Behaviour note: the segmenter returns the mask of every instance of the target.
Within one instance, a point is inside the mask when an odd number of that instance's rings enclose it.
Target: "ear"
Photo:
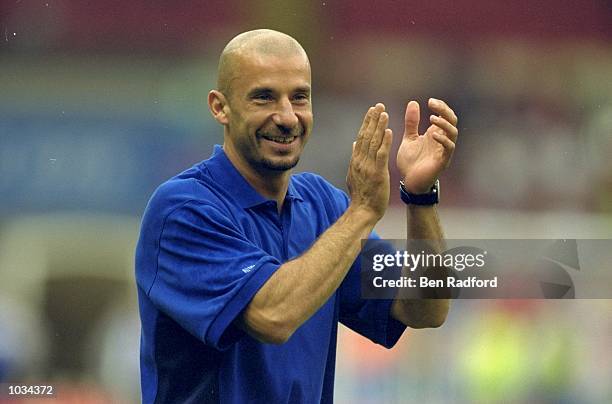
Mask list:
[[[227,114],[229,111],[229,106],[226,97],[219,91],[215,90],[211,90],[208,95],[208,103],[209,109],[214,119],[218,122],[223,125],[227,125],[229,121]]]

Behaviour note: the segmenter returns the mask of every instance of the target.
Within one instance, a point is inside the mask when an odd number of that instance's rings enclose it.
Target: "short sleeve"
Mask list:
[[[247,306],[256,293],[282,263],[248,240],[227,215],[212,206],[190,201],[178,208],[167,217],[160,235],[156,277],[149,291],[149,297],[159,309],[204,343],[217,349],[225,349],[245,334],[232,323]]]
[[[391,312],[391,306],[394,299],[364,299],[361,295],[361,273],[360,256],[358,256],[355,262],[349,271],[339,289],[340,307],[340,322],[351,329],[376,343],[388,348],[393,347],[403,333],[406,328],[404,324],[392,317]],[[369,238],[379,239],[379,236],[373,232]]]

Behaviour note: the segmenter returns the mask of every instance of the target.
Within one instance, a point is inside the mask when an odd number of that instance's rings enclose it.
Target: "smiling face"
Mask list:
[[[244,162],[257,171],[285,171],[294,167],[297,163],[310,134],[313,122],[310,93],[310,71],[308,60],[299,54],[285,59],[275,55],[252,55],[240,59],[239,74],[231,80],[228,101],[228,121],[225,142],[226,152],[238,154]]]
[[[313,118],[311,104],[311,78],[310,65],[306,54],[297,41],[287,35],[267,30],[258,30],[236,36],[226,47],[220,61],[218,90],[213,90],[209,95],[209,104],[214,116],[224,127],[224,151],[239,170],[265,177],[285,172],[296,165],[312,130]]]

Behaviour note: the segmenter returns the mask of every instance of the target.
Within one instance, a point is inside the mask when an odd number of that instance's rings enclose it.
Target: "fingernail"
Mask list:
[[[432,105],[437,106],[440,104],[439,100],[438,100],[434,98],[430,98],[430,101]]]

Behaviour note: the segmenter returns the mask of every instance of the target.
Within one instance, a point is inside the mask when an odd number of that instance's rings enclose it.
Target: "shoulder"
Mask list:
[[[217,211],[227,210],[226,204],[222,199],[207,171],[205,165],[200,163],[171,178],[162,184],[155,190],[146,207],[143,219],[143,223],[153,221],[164,220],[168,217],[197,206],[200,210]]]

